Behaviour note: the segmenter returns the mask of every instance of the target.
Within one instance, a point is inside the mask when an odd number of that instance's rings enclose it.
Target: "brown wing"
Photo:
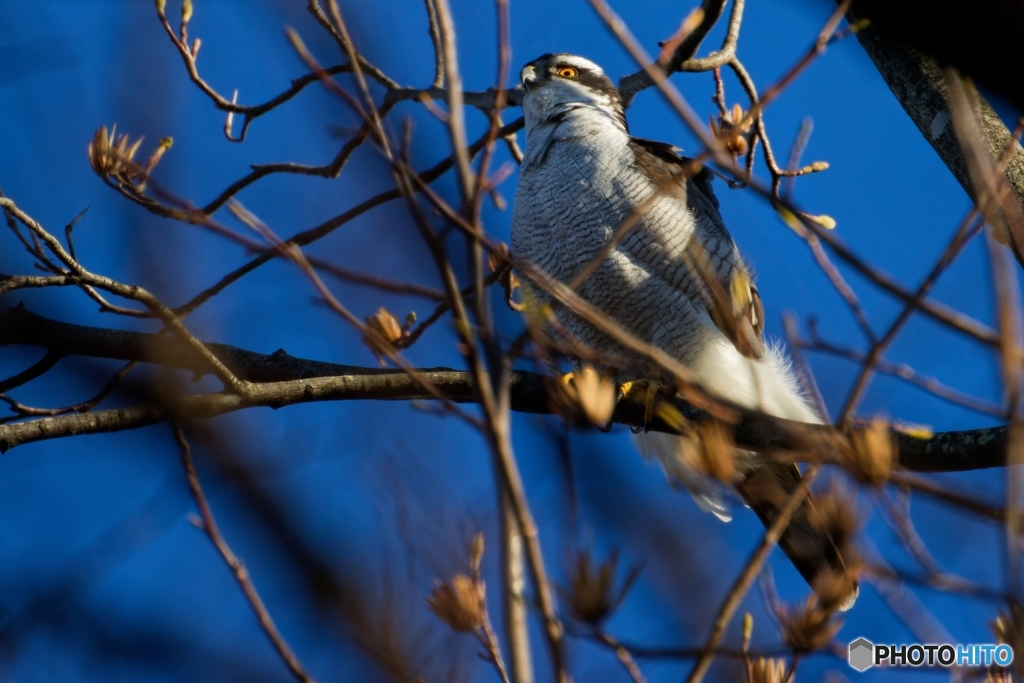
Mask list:
[[[711,187],[712,175],[700,162],[680,155],[675,147],[667,144],[634,137],[630,142],[637,164],[663,190],[685,203],[694,214],[697,239],[691,240],[687,255],[691,268],[700,275],[709,312],[715,324],[734,344],[743,355],[752,358],[762,358],[766,352],[763,339],[764,315],[761,298],[719,213],[719,204]]]

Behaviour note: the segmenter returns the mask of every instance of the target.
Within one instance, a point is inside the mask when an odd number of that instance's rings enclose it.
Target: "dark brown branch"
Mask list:
[[[387,104],[393,104],[404,101],[440,100],[448,102],[450,98],[449,88],[434,86],[422,89],[412,88],[399,88],[387,91],[383,101]],[[500,91],[493,88],[484,91],[474,92],[462,92],[462,103],[487,113],[494,109],[496,98]],[[502,90],[503,100],[503,107],[519,106],[522,94],[521,90]]]
[[[317,226],[298,233],[284,241],[287,245],[305,246],[324,237],[343,225],[372,209],[401,197],[403,192],[398,188],[393,188],[370,198],[345,212]],[[187,315],[234,282],[280,255],[280,251],[275,249],[266,251],[226,275],[217,283],[199,294],[186,304],[175,310],[181,315]],[[454,156],[449,156],[434,166],[418,175],[420,179],[427,183],[433,182],[454,166]],[[521,129],[525,120],[521,117],[499,129],[500,136],[512,134]],[[468,151],[471,158],[485,146],[488,138],[487,133],[469,146]]]
[[[682,40],[664,68],[669,74],[680,71],[710,71],[727,63],[735,54],[737,40],[742,19],[744,0],[734,2],[733,10],[725,40],[721,49],[704,58],[698,59],[694,58],[702,42],[717,23],[723,13],[728,0],[703,0],[701,7],[703,17],[695,29]],[[620,80],[619,87],[624,102],[627,106],[638,92],[655,85],[655,80],[645,68]]]
[[[330,33],[343,53],[348,53],[352,47],[350,43],[326,15],[318,0],[309,0],[307,9],[321,26]],[[369,62],[360,54],[356,53],[356,62],[362,72],[368,75],[384,87],[390,89],[398,87],[397,83],[388,77],[378,68]]]
[[[175,337],[163,334],[148,334],[70,324],[42,317],[19,306],[0,314],[0,345],[26,345],[47,348],[57,358],[73,355],[96,358],[153,363],[184,369],[200,375],[209,372],[209,366]],[[237,377],[254,382],[276,382],[320,376],[351,374],[362,370],[355,366],[313,361],[300,361],[281,350],[268,356],[221,344],[212,344],[207,346]]]
[[[6,392],[23,385],[41,376],[50,370],[63,358],[63,354],[54,349],[49,349],[44,357],[25,370],[0,382],[0,395]]]
[[[228,113],[228,117],[225,129],[226,138],[234,142],[244,141],[249,126],[253,120],[287,102],[293,98],[307,86],[319,80],[318,74],[307,74],[292,81],[289,88],[267,101],[259,105],[246,106],[237,104],[237,90],[232,100],[228,100],[211,87],[199,74],[196,60],[200,44],[198,39],[190,46],[187,42],[184,24],[180,36],[175,33],[164,12],[164,8],[158,2],[157,7],[158,17],[169,37],[179,52],[191,80],[199,89],[207,95],[217,108]],[[238,137],[233,137],[231,133],[232,116],[237,113],[244,116],[241,132]],[[351,71],[351,66],[346,64],[331,67],[325,71],[332,75]]]
[[[968,511],[990,520],[1000,523],[1006,522],[1007,517],[1006,510],[978,500],[957,491],[947,489],[927,478],[908,473],[895,473],[891,480],[892,484],[905,489],[916,492],[963,510]]]
[[[209,365],[210,370],[228,387],[237,392],[243,392],[245,387],[185,328],[179,317],[150,292],[136,285],[127,285],[103,276],[93,274],[72,258],[63,248],[60,243],[37,222],[21,210],[8,198],[0,197],[0,205],[8,216],[13,216],[32,233],[39,242],[45,243],[48,250],[72,273],[84,283],[92,287],[112,293],[123,298],[140,302],[161,319],[171,331]]]
[[[52,416],[75,412],[81,413],[90,411],[116,390],[128,373],[138,365],[137,361],[129,361],[103,386],[97,394],[85,401],[57,408],[41,408],[26,406],[0,393],[0,399],[9,405],[14,414],[6,417],[0,417],[0,423],[11,422],[26,417]]]
[[[368,368],[295,358],[282,351],[267,355],[220,344],[204,345],[242,381],[252,382],[244,398],[233,394],[212,394],[184,397],[173,404],[151,405],[52,417],[0,426],[0,451],[33,442],[82,434],[111,432],[142,427],[173,418],[208,418],[251,407],[278,407],[307,402],[354,400],[430,400],[433,395],[405,371]],[[198,358],[175,337],[68,324],[44,318],[19,307],[0,314],[0,346],[17,344],[43,347],[65,355],[77,355],[154,363],[199,372],[207,371]],[[995,427],[975,430],[939,433],[924,439],[897,433],[900,467],[917,472],[962,471],[1006,466],[1007,427]],[[824,461],[837,461],[835,435],[826,428],[812,428],[752,411],[740,411],[742,418],[735,431],[736,444],[757,452],[813,452]],[[529,372],[514,372],[511,381],[511,409],[516,412],[549,414],[554,412],[544,376]],[[471,373],[438,368],[417,371],[420,380],[427,380],[442,397],[461,404],[477,400]],[[631,401],[619,402],[613,422],[633,426],[644,426],[644,405]],[[678,398],[671,403],[690,420],[706,419],[708,415]],[[657,419],[648,428],[654,431],[673,432],[669,426]]]

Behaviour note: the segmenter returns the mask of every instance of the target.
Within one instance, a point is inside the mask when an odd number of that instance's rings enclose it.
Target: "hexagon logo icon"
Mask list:
[[[873,657],[874,645],[862,636],[849,644],[849,650],[848,661],[850,666],[861,673],[874,665]]]

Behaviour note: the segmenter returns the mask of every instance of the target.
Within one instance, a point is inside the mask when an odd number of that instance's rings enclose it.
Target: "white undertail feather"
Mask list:
[[[785,419],[820,424],[822,420],[804,394],[792,365],[781,344],[770,344],[764,357],[758,361],[745,357],[723,336],[718,333],[716,340],[704,346],[699,357],[690,367],[703,387],[720,398]]]
[[[716,340],[706,344],[701,354],[690,367],[705,390],[723,399],[748,408],[757,409],[774,416],[802,422],[820,424],[824,422],[805,396],[790,361],[779,344],[770,345],[763,359],[756,360],[745,357],[722,335]],[[659,462],[669,482],[683,484],[703,511],[712,513],[725,522],[731,521],[731,513],[725,498],[725,490],[718,482],[708,479],[692,469],[680,458],[680,436],[651,432],[636,435],[635,440],[638,448],[645,458]]]

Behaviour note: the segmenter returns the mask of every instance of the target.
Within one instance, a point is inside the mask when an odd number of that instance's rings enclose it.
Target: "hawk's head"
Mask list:
[[[549,121],[559,121],[569,111],[581,108],[590,108],[607,116],[610,122],[625,131],[626,125],[622,103],[618,89],[598,65],[585,58],[570,54],[561,53],[543,55],[524,66],[520,75],[525,94],[523,101],[527,130]]]

